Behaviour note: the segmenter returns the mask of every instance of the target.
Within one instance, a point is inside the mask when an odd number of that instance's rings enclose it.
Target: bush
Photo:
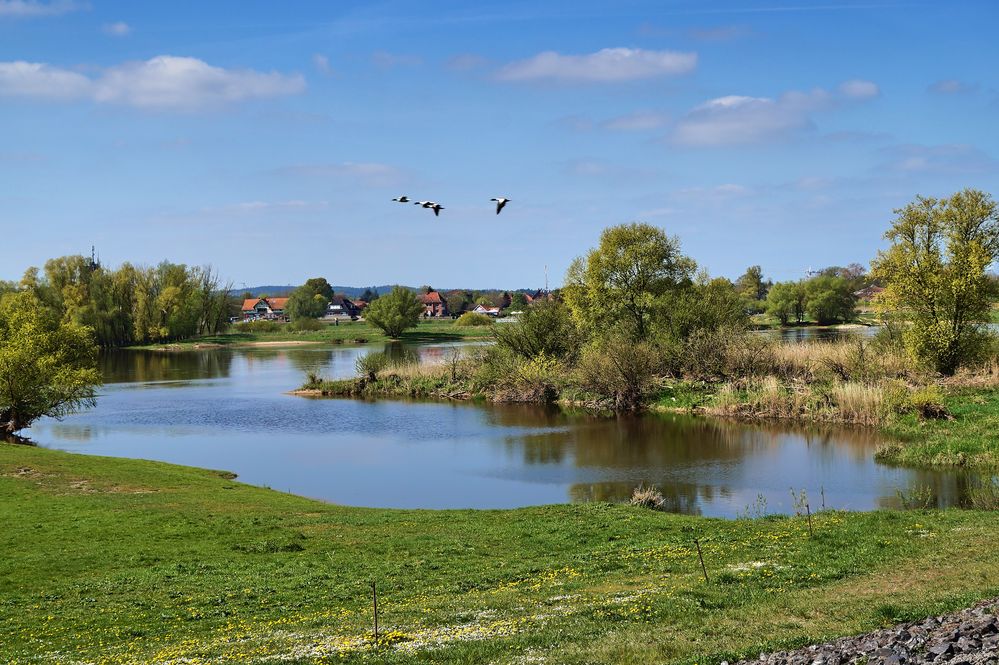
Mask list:
[[[646,487],[641,485],[633,491],[630,501],[630,505],[645,507],[654,510],[665,510],[666,500],[658,489],[654,486]]]
[[[492,318],[486,315],[472,312],[465,312],[459,316],[454,325],[465,327],[476,327],[493,325],[494,321]]]
[[[576,369],[576,378],[582,388],[612,402],[615,411],[636,411],[640,409],[662,364],[662,356],[656,348],[645,342],[635,342],[622,334],[589,345],[584,349]]]
[[[313,331],[317,331],[323,328],[324,324],[317,319],[311,318],[300,318],[288,324],[288,329],[296,332]]]
[[[999,478],[991,478],[984,481],[979,485],[969,488],[969,502],[971,507],[977,510],[999,511]]]
[[[283,329],[284,323],[273,320],[255,320],[253,321],[246,321],[235,324],[234,328],[239,332],[254,333],[263,333],[276,332]]]
[[[366,377],[369,381],[378,381],[378,374],[389,369],[405,367],[419,364],[419,358],[415,351],[398,343],[386,344],[385,350],[372,352],[358,358],[355,362],[355,368],[359,375]]]
[[[665,352],[665,367],[670,374],[701,380],[731,377],[742,378],[773,373],[782,375],[786,372],[778,361],[775,343],[761,335],[748,333],[740,328],[725,327],[717,329],[705,329],[694,331],[685,341],[668,345]]]
[[[495,346],[477,353],[467,363],[474,368],[473,385],[477,391],[490,393],[496,401],[507,402],[523,402],[550,403],[556,401],[567,384],[567,371],[563,362],[556,358],[543,354],[530,359],[524,358],[506,348]]]
[[[555,301],[542,301],[534,304],[521,314],[517,322],[496,326],[493,333],[499,347],[510,351],[524,358],[530,359],[542,355],[571,362],[577,353],[582,340],[582,336],[575,324],[568,309],[563,305]]]
[[[365,320],[382,330],[389,338],[398,339],[406,329],[416,327],[423,309],[423,305],[411,291],[402,287],[395,287],[389,294],[380,297],[369,305],[364,312]]]

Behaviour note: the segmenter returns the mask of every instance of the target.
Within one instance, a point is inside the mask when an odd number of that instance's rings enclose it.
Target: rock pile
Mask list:
[[[795,651],[761,655],[757,660],[743,661],[740,665],[909,665],[946,663],[950,665],[999,665],[999,599],[995,599],[949,615],[934,617],[859,636],[844,638],[825,644],[811,646]]]

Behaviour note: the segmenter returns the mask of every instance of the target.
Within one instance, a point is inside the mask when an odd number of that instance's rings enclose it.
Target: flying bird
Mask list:
[[[434,204],[434,202],[430,201],[415,201],[414,204],[425,208],[429,208],[430,206]]]
[[[410,200],[407,196],[403,195],[396,198],[393,198],[392,201],[401,203],[405,203],[410,202]]]
[[[439,211],[445,208],[438,203],[432,201],[431,205],[425,205],[424,207],[431,209],[434,211],[435,216],[439,216]]]
[[[496,214],[498,215],[505,206],[510,200],[502,196],[497,198],[493,198],[489,200],[496,202]]]

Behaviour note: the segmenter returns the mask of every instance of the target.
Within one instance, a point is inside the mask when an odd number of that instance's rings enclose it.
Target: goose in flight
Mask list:
[[[393,198],[392,201],[401,203],[405,203],[410,202],[410,200],[407,196],[403,195],[396,198]]]
[[[497,198],[493,198],[489,200],[496,202],[496,214],[498,215],[504,207],[510,200],[502,196]]]
[[[434,211],[435,216],[439,216],[439,211],[445,208],[438,203],[432,201],[430,205],[424,205],[423,207],[431,209]]]
[[[434,204],[434,202],[430,201],[416,201],[412,204],[417,205],[426,208],[428,208]]]

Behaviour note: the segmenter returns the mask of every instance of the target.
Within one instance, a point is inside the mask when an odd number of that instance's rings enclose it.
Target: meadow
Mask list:
[[[723,520],[666,514],[635,506],[601,503],[545,506],[506,511],[409,511],[342,507],[242,484],[229,474],[137,460],[101,458],[2,443],[0,447],[0,514],[4,522],[0,576],[1,661],[13,663],[324,663],[328,662],[445,663],[707,663],[797,645],[956,608],[999,593],[999,562],[990,552],[999,535],[999,513],[952,510],[854,513],[827,511],[795,516],[765,516],[765,505],[749,505],[746,519]],[[377,584],[380,623],[377,643],[372,628],[372,581]],[[707,580],[699,562],[695,538],[703,551]]]

